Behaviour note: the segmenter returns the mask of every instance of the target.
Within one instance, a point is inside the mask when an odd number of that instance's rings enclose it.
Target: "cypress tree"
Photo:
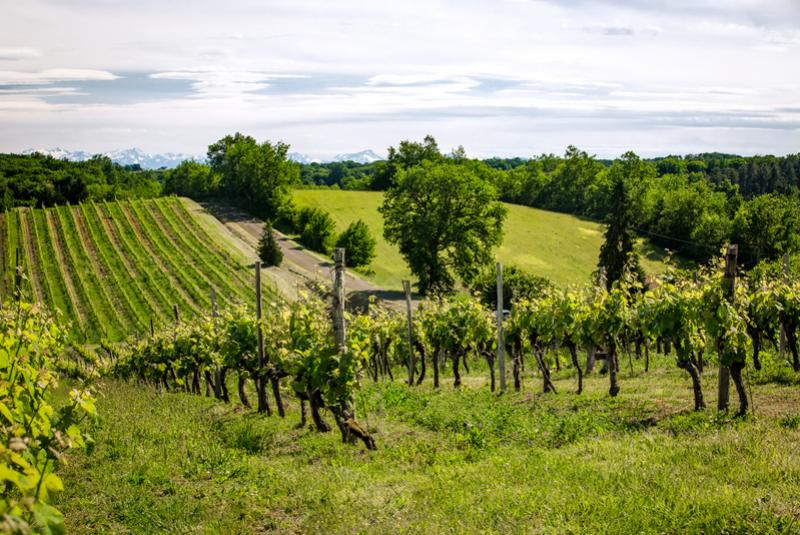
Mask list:
[[[283,259],[283,255],[274,233],[270,222],[265,222],[259,243],[258,250],[259,256],[264,266],[279,266]]]

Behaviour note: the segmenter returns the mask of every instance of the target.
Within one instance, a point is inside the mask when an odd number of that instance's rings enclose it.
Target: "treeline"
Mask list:
[[[770,156],[746,158],[717,154],[644,160],[631,153],[611,162],[600,160],[572,146],[568,147],[563,156],[543,155],[520,163],[518,159],[484,161],[469,159],[461,147],[448,154],[441,153],[434,138],[428,136],[421,143],[405,141],[389,149],[388,159],[373,164],[371,189],[384,190],[390,188],[399,172],[428,162],[434,164],[454,162],[493,183],[502,201],[577,215],[606,222],[611,214],[613,203],[612,176],[622,168],[630,195],[635,230],[660,245],[691,259],[705,261],[717,254],[723,244],[730,241],[738,243],[743,263],[752,265],[762,260],[800,252],[800,198],[796,179],[800,155],[792,155],[780,158]],[[756,188],[755,182],[764,172],[771,176]]]
[[[160,195],[162,190],[161,181],[163,171],[143,170],[137,166],[121,166],[102,156],[96,156],[84,162],[73,162],[39,154],[26,155],[10,154],[0,154],[0,210],[4,211],[15,206],[50,206],[67,203],[76,203],[90,199],[97,200],[138,197],[154,197]]]
[[[224,138],[208,147],[208,165],[188,161],[165,173],[164,192],[201,198],[221,197],[283,226],[297,227],[289,187],[302,185],[341,186],[388,190],[402,172],[423,165],[453,164],[493,184],[502,201],[608,221],[613,204],[612,178],[623,168],[636,231],[653,242],[689,258],[704,262],[715,255],[726,241],[739,243],[741,260],[748,265],[800,252],[800,196],[798,189],[800,154],[783,157],[762,156],[746,158],[721,154],[703,154],[684,157],[672,156],[644,161],[631,152],[614,161],[599,160],[571,145],[562,156],[544,155],[526,160],[515,159],[483,161],[469,158],[461,147],[445,155],[433,137],[427,136],[422,142],[404,141],[388,149],[388,159],[365,165],[348,162],[302,165],[287,160],[288,145],[278,142],[258,143],[254,138],[238,134]]]
[[[657,176],[672,175],[693,175],[703,177],[719,188],[731,184],[738,186],[738,191],[745,199],[769,193],[790,194],[800,189],[800,153],[779,157],[769,155],[748,157],[719,153],[702,153],[694,155],[659,157],[645,160],[654,165]],[[380,176],[385,169],[386,162],[376,162],[365,164],[350,162],[300,164],[300,179],[302,184],[308,186],[330,186],[348,190],[369,189],[385,189],[385,185],[380,180]],[[553,154],[543,154],[533,158],[503,158],[495,157],[482,160],[489,167],[506,172],[527,166],[533,160],[538,161],[545,173],[553,172],[569,155],[561,156]],[[614,160],[593,158],[595,163],[607,168],[613,164]],[[403,145],[409,142],[402,142],[396,152],[422,152]],[[424,152],[427,142],[419,144]]]

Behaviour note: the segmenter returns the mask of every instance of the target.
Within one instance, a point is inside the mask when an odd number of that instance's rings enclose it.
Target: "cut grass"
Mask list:
[[[357,399],[358,418],[374,432],[379,448],[375,453],[341,443],[337,433],[322,434],[295,427],[299,419],[297,402],[291,397],[287,418],[266,417],[204,397],[161,393],[149,388],[114,382],[104,384],[94,453],[77,455],[61,472],[67,489],[56,504],[65,512],[68,530],[86,533],[189,533],[784,533],[796,531],[800,514],[796,499],[800,488],[800,454],[797,450],[800,395],[795,387],[753,384],[756,406],[771,406],[773,400],[791,398],[778,413],[736,420],[711,410],[693,414],[689,378],[661,356],[650,373],[623,370],[619,398],[607,397],[608,378],[590,375],[583,396],[572,394],[575,384],[570,369],[555,375],[559,395],[541,395],[539,381],[527,376],[523,392],[499,396],[488,391],[485,371],[475,362],[466,386],[457,391],[444,380],[441,390],[387,382],[365,384]],[[705,374],[706,396],[713,397],[714,372]]]
[[[604,230],[602,225],[573,216],[516,205],[506,204],[508,213],[504,226],[504,242],[496,251],[497,259],[506,264],[514,264],[534,274],[545,277],[558,285],[587,284],[596,267]],[[402,278],[411,278],[406,264],[396,247],[383,240],[383,220],[378,208],[382,202],[382,192],[326,190],[299,190],[293,193],[297,206],[319,207],[330,213],[337,225],[337,232],[341,232],[353,221],[361,219],[367,224],[377,240],[375,261],[368,267],[373,271],[366,276],[382,287],[400,290]],[[642,243],[640,249],[642,264],[648,274],[663,271],[664,251]]]

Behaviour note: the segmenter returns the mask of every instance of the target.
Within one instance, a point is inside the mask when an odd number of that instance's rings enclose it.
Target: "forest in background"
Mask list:
[[[186,161],[174,169],[146,171],[134,166],[123,167],[99,156],[85,162],[70,162],[41,155],[0,154],[0,206],[4,210],[13,206],[47,206],[84,201],[156,196],[173,193],[198,199],[223,198],[267,219],[292,221],[290,187],[328,187],[355,190],[387,190],[398,172],[428,162],[435,164],[455,162],[493,183],[502,201],[605,221],[609,215],[610,197],[609,169],[615,160],[599,159],[570,145],[563,155],[545,154],[531,158],[493,158],[482,160],[469,158],[461,147],[445,155],[430,135],[421,142],[403,141],[388,150],[388,159],[367,164],[352,162],[297,164],[287,159],[289,144],[256,141],[253,137],[237,134],[220,139],[209,147],[207,163]],[[800,253],[800,155],[747,157],[718,153],[640,159],[631,181],[637,232],[657,244],[702,263],[717,253],[723,244],[730,241],[740,244],[740,258],[747,265]]]

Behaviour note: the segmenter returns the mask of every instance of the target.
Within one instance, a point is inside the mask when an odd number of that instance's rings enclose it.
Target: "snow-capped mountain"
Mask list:
[[[121,165],[139,165],[144,169],[174,168],[184,160],[195,160],[201,162],[205,160],[205,156],[198,156],[180,153],[161,153],[155,154],[147,153],[137,148],[108,151],[99,154],[108,157],[113,161]],[[359,152],[339,154],[331,159],[324,159],[316,158],[297,152],[292,152],[287,155],[288,159],[303,164],[341,162],[350,161],[365,164],[385,159],[373,151],[368,149]],[[41,153],[59,159],[64,159],[72,161],[86,161],[96,154],[85,151],[74,151],[58,148],[51,149],[30,149],[23,151],[23,154]]]
[[[332,158],[315,158],[305,154],[296,152],[288,153],[287,158],[301,164],[322,163],[326,163],[352,161],[363,164],[371,163],[376,161],[385,159],[371,150],[367,149],[359,152],[339,154]]]
[[[108,151],[99,154],[108,157],[113,161],[121,165],[139,165],[144,169],[174,168],[183,161],[193,159],[201,161],[205,158],[181,153],[167,153],[155,154],[147,153],[137,148]],[[27,149],[23,154],[39,153],[61,159],[66,159],[72,161],[85,161],[91,158],[95,154],[85,151],[71,151],[59,148],[52,149]]]
[[[308,155],[296,152],[292,152],[287,154],[287,158],[292,161],[302,164],[321,163],[321,160],[308,156]]]
[[[363,164],[371,163],[377,161],[385,159],[369,149],[354,153],[337,154],[332,160],[337,162],[352,161]]]

